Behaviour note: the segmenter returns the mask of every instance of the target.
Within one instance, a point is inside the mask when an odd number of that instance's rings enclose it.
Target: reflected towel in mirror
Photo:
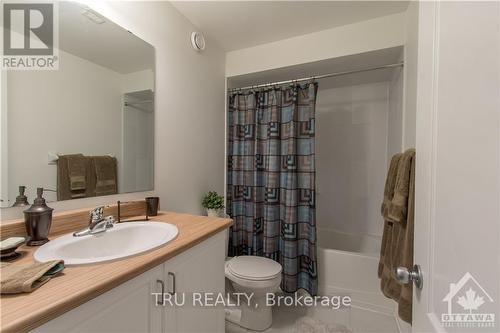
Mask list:
[[[116,158],[108,156],[93,156],[92,160],[96,177],[95,194],[97,196],[116,194],[117,192],[117,162]]]

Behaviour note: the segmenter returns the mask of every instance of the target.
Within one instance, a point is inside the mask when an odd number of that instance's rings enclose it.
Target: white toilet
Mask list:
[[[232,291],[238,293],[245,293],[248,295],[254,294],[249,305],[248,305],[245,298],[241,298],[240,306],[236,308],[232,307],[226,307],[226,320],[251,330],[262,331],[270,327],[272,323],[272,307],[266,305],[266,293],[273,293],[277,291],[281,282],[281,277],[282,267],[279,263],[267,258],[255,256],[238,256],[227,260],[225,264],[225,275],[232,287]]]

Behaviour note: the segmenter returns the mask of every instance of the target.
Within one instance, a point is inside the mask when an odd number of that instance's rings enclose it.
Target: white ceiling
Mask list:
[[[154,69],[154,49],[152,46],[118,25],[92,11],[106,21],[101,24],[94,23],[82,14],[87,7],[78,3],[62,1],[59,4],[59,46],[62,50],[112,70],[121,74],[126,74],[148,69]]]
[[[219,45],[227,51],[240,49],[340,26],[405,11],[408,5],[408,1],[172,1],[173,5],[203,33],[215,40]]]

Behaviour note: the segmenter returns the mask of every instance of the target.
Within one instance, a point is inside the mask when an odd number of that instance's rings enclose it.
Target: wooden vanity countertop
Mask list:
[[[162,212],[157,216],[151,218],[151,220],[171,223],[177,226],[179,230],[177,238],[167,244],[152,251],[115,261],[81,266],[73,266],[67,267],[58,275],[36,290],[30,293],[11,295],[0,295],[0,332],[26,332],[35,328],[50,320],[55,318],[139,275],[163,263],[169,259],[229,227],[233,223],[231,219],[207,217],[169,212]],[[34,262],[33,253],[39,248],[23,245],[16,251],[22,254],[22,258],[15,261],[14,264]],[[54,238],[63,234],[51,234],[50,238]]]

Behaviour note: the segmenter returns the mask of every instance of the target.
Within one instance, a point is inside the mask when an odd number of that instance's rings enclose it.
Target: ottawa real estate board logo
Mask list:
[[[490,328],[495,326],[495,313],[486,310],[493,308],[494,300],[471,274],[468,272],[456,283],[451,283],[449,287],[449,293],[441,300],[447,304],[447,312],[441,314],[441,322],[442,326],[447,327],[474,328]]]
[[[2,27],[2,55],[1,64],[3,70],[54,70],[58,69],[58,14],[56,2],[17,2],[2,1],[1,11]]]

